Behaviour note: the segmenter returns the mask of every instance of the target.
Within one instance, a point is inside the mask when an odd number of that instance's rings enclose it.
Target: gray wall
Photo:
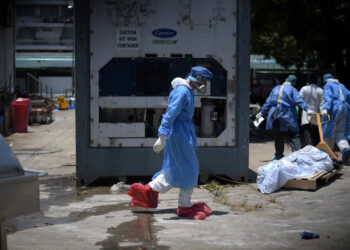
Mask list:
[[[50,90],[52,87],[52,93],[55,94],[62,94],[62,96],[65,92],[65,89],[71,89],[72,87],[72,77],[39,77],[39,79],[43,84],[43,86],[48,86],[48,90],[50,94]]]

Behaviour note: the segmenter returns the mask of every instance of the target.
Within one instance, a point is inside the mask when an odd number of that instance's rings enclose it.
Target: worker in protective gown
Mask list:
[[[268,115],[266,125],[266,130],[273,130],[275,145],[275,154],[273,158],[278,160],[284,157],[284,140],[287,139],[293,151],[298,151],[301,147],[297,117],[296,107],[297,105],[310,114],[312,113],[308,106],[302,98],[296,88],[291,85],[296,85],[297,78],[293,75],[289,75],[286,79],[284,83],[273,88],[265,103],[256,117],[258,119],[262,117],[268,112]]]
[[[347,140],[349,135],[345,133],[350,133],[350,93],[343,84],[341,84],[338,80],[334,78],[332,74],[325,74],[323,78],[324,84],[324,104],[322,112],[323,116],[324,115],[330,114],[330,121],[324,124],[322,129],[325,140],[329,147],[333,149],[335,142],[342,153],[342,162],[348,162],[350,158],[350,151],[349,144]]]
[[[315,84],[317,80],[315,77],[310,77],[309,82],[306,86],[302,87],[299,92],[302,97],[309,107],[310,110],[314,113],[320,113],[323,109],[324,100],[323,95],[323,89]],[[301,120],[302,128],[302,142],[303,146],[308,145],[316,146],[320,142],[320,138],[317,124],[312,124],[309,120],[315,121],[314,117],[307,117],[306,111],[303,111]]]
[[[194,101],[194,95],[193,91],[196,90],[201,93],[205,93],[207,84],[212,77],[212,73],[207,69],[200,66],[192,67],[190,73],[186,79],[180,78],[175,78],[171,83],[173,89],[170,94],[167,111],[163,116],[161,124],[158,131],[158,139],[153,146],[153,150],[158,154],[164,147],[164,156],[162,169],[152,177],[152,181],[145,186],[139,183],[132,184],[128,193],[132,198],[132,206],[139,206],[149,208],[156,208],[158,203],[158,193],[164,193],[175,187],[180,187],[177,212],[179,216],[195,219],[204,219],[211,214],[211,209],[204,203],[200,203],[192,204],[191,197],[195,187],[198,183],[199,165],[195,150],[197,146],[197,139],[192,119],[195,110]]]

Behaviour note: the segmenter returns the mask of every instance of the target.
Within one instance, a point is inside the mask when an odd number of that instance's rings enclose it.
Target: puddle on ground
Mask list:
[[[7,229],[9,233],[13,233],[30,228],[46,226],[69,223],[79,221],[91,216],[97,216],[110,213],[109,212],[124,210],[129,210],[129,202],[124,202],[122,203],[118,202],[106,205],[95,206],[84,210],[72,212],[65,216],[46,216],[45,213],[49,210],[51,206],[58,206],[65,207],[72,203],[84,201],[86,199],[95,195],[115,195],[110,193],[110,187],[75,187],[75,180],[74,176],[61,176],[59,177],[40,178],[40,212],[34,213],[28,215],[20,216],[8,221]]]
[[[44,178],[40,180],[40,191],[49,195],[48,199],[48,203],[53,203],[49,200],[55,200],[55,204],[69,203],[75,201],[81,201],[89,197],[96,195],[106,195],[110,194],[110,187],[103,186],[101,187],[76,187],[76,182],[74,176],[64,176],[62,177],[54,177]]]
[[[79,211],[71,212],[68,216],[54,217],[49,217],[45,216],[43,212],[41,212],[25,216],[19,217],[13,219],[8,221],[7,228],[8,233],[13,233],[30,228],[32,228],[62,224],[73,223],[78,221],[83,220],[89,217],[102,215],[117,211],[125,210],[129,210],[130,206],[129,202],[124,202],[122,203],[113,204],[107,205],[102,205],[93,207]]]
[[[76,187],[76,177],[73,175],[66,175],[64,176],[52,176],[44,177],[39,179],[40,183],[40,190],[47,192],[67,189],[72,190],[76,190],[77,195],[82,196],[89,197],[95,195],[106,194],[110,194],[110,192],[112,185],[108,186],[92,186],[90,187],[86,186]],[[118,194],[126,193],[130,186],[125,184],[120,186],[111,193]]]
[[[129,202],[125,202],[123,203],[114,204],[108,205],[103,205],[90,208],[86,209],[82,211],[73,212],[69,214],[69,222],[73,222],[85,219],[85,218],[93,216],[97,216],[105,214],[112,212],[124,210],[128,210],[129,208]]]
[[[90,197],[96,195],[102,195],[111,194],[110,191],[110,187],[91,187],[85,188],[87,187],[82,188],[80,187],[76,187],[76,191],[77,195],[81,198],[85,198]]]
[[[135,220],[128,222],[123,223],[116,227],[112,227],[107,229],[107,233],[110,235],[104,240],[98,242],[94,245],[101,246],[101,249],[141,249],[139,250],[148,249],[170,249],[166,246],[161,246],[157,245],[156,232],[163,228],[159,226],[153,226],[154,219],[153,217],[153,213],[148,212],[142,213],[138,212],[137,214],[135,213],[137,217]]]
[[[114,204],[102,205],[93,207],[79,211],[70,212],[68,216],[56,217],[46,217],[43,211],[48,210],[51,205],[60,206],[65,206],[72,202],[81,201],[89,197],[96,195],[106,195],[110,194],[110,187],[76,187],[75,176],[66,176],[62,177],[58,177],[44,178],[40,180],[40,190],[46,197],[41,199],[41,205],[42,213],[31,216],[21,224],[18,220],[13,221],[16,222],[10,233],[14,233],[19,230],[23,230],[27,228],[39,227],[70,223],[80,221],[92,216],[100,216],[112,212],[130,209],[130,202],[126,202]],[[162,227],[152,225],[154,221],[153,212],[147,211],[135,211],[136,219],[121,224],[115,227],[108,228],[106,234],[106,239],[95,243],[103,249],[169,249],[169,247],[157,245],[156,232],[162,229]]]

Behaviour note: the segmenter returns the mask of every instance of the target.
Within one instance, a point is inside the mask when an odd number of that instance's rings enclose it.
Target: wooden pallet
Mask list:
[[[318,184],[326,183],[344,167],[339,168],[341,169],[334,169],[330,171],[328,171],[322,170],[312,175],[293,179],[288,181],[283,187],[284,188],[300,189],[307,190],[316,190]]]

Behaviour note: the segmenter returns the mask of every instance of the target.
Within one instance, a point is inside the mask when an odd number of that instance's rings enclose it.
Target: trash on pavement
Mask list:
[[[130,189],[130,185],[128,185],[123,182],[118,182],[118,183],[113,185],[110,189],[110,192],[113,193],[125,193]]]
[[[300,234],[301,239],[314,239],[319,238],[319,234],[312,232],[305,231],[301,233]]]

